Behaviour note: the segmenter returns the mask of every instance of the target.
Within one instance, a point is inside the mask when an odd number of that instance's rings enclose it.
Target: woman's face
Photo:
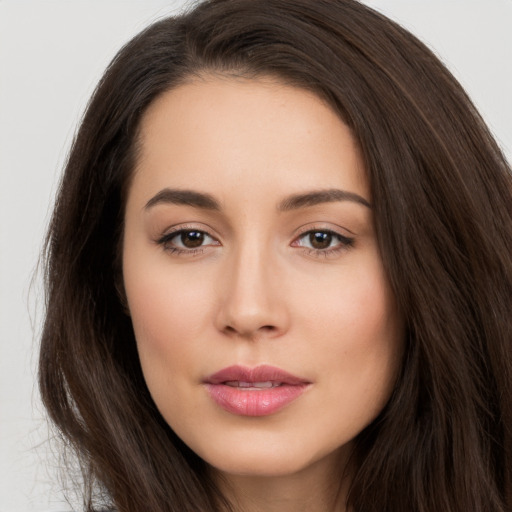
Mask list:
[[[167,423],[191,449],[223,474],[265,476],[290,474],[345,457],[352,441],[380,412],[391,394],[401,357],[402,324],[385,274],[375,236],[369,188],[358,150],[350,131],[327,105],[312,93],[271,81],[211,77],[182,85],[156,99],[144,116],[141,125],[141,149],[126,207],[123,261],[124,282],[143,372],[152,397]]]

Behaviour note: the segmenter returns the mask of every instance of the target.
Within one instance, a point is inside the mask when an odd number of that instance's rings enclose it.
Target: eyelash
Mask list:
[[[306,255],[317,257],[327,257],[349,249],[353,246],[354,242],[353,238],[345,236],[332,230],[323,228],[313,228],[303,232],[292,242],[292,246],[297,247],[302,247]],[[172,240],[186,233],[196,233],[214,240],[216,240],[205,231],[197,229],[185,227],[180,228],[164,235],[157,240],[157,244],[161,245],[166,251],[174,255],[193,256],[203,253],[205,247],[211,244],[198,246],[197,248],[182,248],[170,245]],[[301,245],[295,245],[297,241],[304,239],[305,237],[320,233],[331,237],[338,240],[339,244],[333,248],[319,249],[312,247],[305,247]]]
[[[172,240],[185,233],[197,233],[212,239],[213,240],[215,239],[204,230],[196,229],[192,227],[183,226],[166,234],[156,241],[157,243],[163,247],[165,251],[169,252],[170,254],[179,255],[193,256],[204,252],[204,246],[202,245],[196,248],[182,248],[170,245]]]
[[[304,253],[310,256],[327,258],[327,257],[336,255],[341,252],[350,249],[354,244],[354,238],[348,237],[330,229],[322,228],[310,228],[303,232],[292,242],[292,246],[303,247]],[[301,240],[308,236],[310,237],[314,234],[321,234],[331,236],[333,241],[337,239],[339,243],[335,247],[324,249],[317,249],[313,247],[306,247],[299,245],[295,245],[297,241]]]

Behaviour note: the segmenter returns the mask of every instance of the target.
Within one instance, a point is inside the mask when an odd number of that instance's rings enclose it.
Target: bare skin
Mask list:
[[[217,478],[217,482],[224,495],[234,504],[235,510],[246,512],[274,512],[287,511],[308,512],[346,512],[345,503],[348,487],[348,479],[339,480],[340,469],[346,461],[340,461],[338,456],[334,455],[331,459],[331,466],[325,464],[325,460],[318,464],[318,467],[310,466],[306,471],[291,475],[269,479],[265,477],[259,478],[231,475],[228,480]]]
[[[369,188],[358,149],[349,129],[324,102],[312,93],[267,79],[250,80],[211,76],[190,82],[163,94],[149,108],[141,123],[141,151],[127,201],[123,255],[124,282],[143,372],[152,397],[164,418],[181,439],[209,464],[220,487],[237,509],[246,512],[345,511],[346,482],[344,469],[354,438],[377,417],[391,395],[400,359],[403,328],[383,267],[375,235]],[[231,392],[242,381],[211,384],[212,375],[232,365],[253,369],[268,364],[299,378],[303,393],[267,414],[265,401],[260,399],[253,415],[226,409],[210,391],[215,386]],[[268,379],[236,392],[257,394],[261,385],[283,390],[283,383]]]

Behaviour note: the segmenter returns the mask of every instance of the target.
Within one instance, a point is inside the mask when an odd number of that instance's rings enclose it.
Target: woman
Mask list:
[[[68,160],[48,238],[48,308],[41,349],[40,386],[50,416],[76,451],[84,469],[87,510],[94,510],[94,488],[116,511],[246,510],[426,511],[509,510],[511,506],[511,420],[512,178],[508,165],[463,90],[429,50],[393,22],[352,0],[216,0],[202,3],[187,14],[155,23],[122,49],[105,74],[89,106]]]

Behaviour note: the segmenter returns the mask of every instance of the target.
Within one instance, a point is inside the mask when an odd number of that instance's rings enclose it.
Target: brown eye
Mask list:
[[[312,230],[305,232],[296,240],[292,244],[292,246],[304,247],[310,251],[310,254],[324,255],[333,254],[347,248],[351,247],[354,243],[354,239],[345,236],[337,232],[326,229],[327,230]]]
[[[200,246],[204,243],[205,235],[202,231],[182,231],[180,235],[180,240],[182,245],[187,248],[196,248]]]
[[[165,250],[174,253],[194,253],[194,250],[207,246],[220,245],[219,242],[212,237],[205,231],[190,229],[182,229],[165,235],[157,241],[158,243],[163,246]]]
[[[312,248],[320,250],[329,248],[332,242],[333,236],[330,232],[323,232],[317,231],[319,232],[311,232],[309,235],[309,241]]]

